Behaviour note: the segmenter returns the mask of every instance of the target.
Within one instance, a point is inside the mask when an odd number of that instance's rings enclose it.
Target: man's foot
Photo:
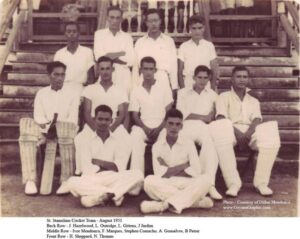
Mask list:
[[[232,185],[232,187],[231,185],[227,191],[226,190],[226,195],[232,197],[237,197],[238,193],[240,189],[241,188],[236,185]]]
[[[33,181],[27,181],[26,185],[25,186],[25,194],[28,195],[34,195],[38,193],[38,191],[36,185]]]
[[[201,199],[198,203],[198,207],[201,208],[212,208],[214,205],[213,199],[212,201],[209,197],[205,197]]]
[[[140,204],[140,208],[141,212],[145,214],[150,213],[160,213],[164,211],[168,208],[168,204],[161,201],[144,201]]]
[[[212,199],[217,200],[222,200],[222,195],[218,192],[214,186],[212,186],[209,191],[209,195]]]
[[[63,181],[61,185],[56,192],[57,195],[62,195],[70,193],[70,191],[66,181],[64,183]]]
[[[102,194],[104,195],[96,195],[82,196],[81,199],[81,203],[83,206],[88,208],[91,207],[98,205],[104,205],[105,202],[108,198],[107,194]]]
[[[258,194],[259,193],[263,196],[271,196],[273,195],[273,191],[266,185],[260,185],[254,188],[257,190]]]

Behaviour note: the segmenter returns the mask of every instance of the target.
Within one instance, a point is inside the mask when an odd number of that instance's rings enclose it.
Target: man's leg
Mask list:
[[[145,148],[146,144],[145,141],[147,138],[146,134],[144,132],[140,127],[134,126],[133,126],[131,134],[132,149],[131,162],[130,166],[130,170],[139,170],[144,176],[145,172],[145,156],[144,158],[145,152]]]
[[[68,187],[64,187],[65,183],[66,180],[73,175],[75,170],[74,163],[75,155],[74,142],[74,138],[77,132],[78,127],[75,124],[66,122],[57,122],[56,125],[58,140],[60,150],[61,164],[61,175],[60,179],[61,185],[59,189],[57,190],[56,194],[64,194],[69,192],[67,188]]]
[[[25,189],[25,194],[30,195],[37,193],[37,189],[36,185],[37,181],[36,160],[37,148],[38,138],[40,134],[39,126],[35,123],[33,119],[29,118],[22,118],[20,121],[20,133],[19,142],[20,154],[22,170],[22,180],[23,184],[26,184]]]
[[[276,159],[280,146],[280,138],[278,129],[278,125],[276,121],[269,122],[263,123],[257,126],[255,132],[252,136],[252,139],[250,143],[258,148],[258,154],[256,167],[253,184],[260,194],[264,196],[268,196],[273,194],[273,192],[268,186],[271,174],[272,168]]]
[[[233,146],[235,139],[233,128],[231,121],[227,119],[220,120],[214,121],[209,125],[211,133],[215,146],[219,158],[220,166],[227,188],[226,195],[236,197],[241,187],[241,180],[239,174],[237,170],[237,166],[236,159],[234,151]]]
[[[184,125],[182,133],[184,136],[189,138],[198,144],[202,146],[199,154],[199,158],[202,170],[202,174],[203,173],[210,177],[211,185],[212,185],[209,191],[209,195],[214,199],[221,200],[222,198],[221,194],[219,194],[215,187],[215,180],[219,162],[217,154],[211,135],[209,131],[209,126],[203,122],[199,121],[193,121],[189,120],[184,122]]]

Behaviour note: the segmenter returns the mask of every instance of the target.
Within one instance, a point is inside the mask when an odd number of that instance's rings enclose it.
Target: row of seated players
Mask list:
[[[241,187],[241,180],[237,170],[236,159],[233,147],[236,143],[243,148],[249,146],[258,152],[257,162],[253,182],[254,186],[261,195],[272,195],[272,190],[268,187],[271,171],[280,146],[280,141],[277,122],[273,121],[262,123],[262,119],[259,102],[248,93],[249,69],[240,66],[233,69],[231,82],[232,86],[231,90],[218,95],[207,86],[212,72],[205,66],[197,66],[194,73],[194,85],[180,90],[177,97],[176,110],[172,108],[174,100],[170,91],[160,85],[155,77],[156,63],[152,57],[144,57],[141,62],[142,83],[134,88],[128,101],[126,92],[112,83],[113,63],[110,58],[102,57],[97,61],[101,81],[86,87],[83,92],[83,107],[85,123],[83,130],[76,136],[78,119],[79,98],[72,87],[63,87],[66,66],[60,62],[51,62],[47,66],[51,85],[42,89],[36,95],[34,105],[34,119],[20,119],[20,149],[23,179],[26,194],[37,194],[36,154],[37,146],[46,142],[53,137],[54,128],[59,142],[62,167],[61,174],[61,185],[56,194],[71,193],[76,196],[81,196],[82,205],[89,206],[101,204],[112,198],[116,205],[122,204],[124,193],[139,194],[142,187],[153,201],[141,203],[142,212],[162,211],[168,209],[180,213],[184,208],[202,206],[212,207],[212,199],[220,200],[222,197],[215,188],[215,176],[219,165],[227,187],[226,195],[236,197]],[[144,178],[145,150],[146,143],[154,143],[152,154],[154,175]],[[132,128],[128,131],[123,125],[129,111],[132,115]],[[73,138],[75,143],[76,172],[81,177],[70,177],[74,174],[73,157]],[[202,145],[198,156],[194,144]],[[130,158],[129,171],[126,167]],[[45,157],[49,157],[47,150]]]

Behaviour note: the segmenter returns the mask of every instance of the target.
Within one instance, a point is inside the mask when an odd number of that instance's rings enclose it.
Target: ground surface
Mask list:
[[[118,208],[112,205],[101,207],[100,206],[89,209],[83,208],[80,204],[79,199],[75,198],[71,195],[61,196],[52,195],[48,196],[26,196],[24,193],[24,188],[21,182],[20,164],[16,163],[11,163],[7,162],[1,164],[1,196],[2,216],[9,217],[56,217],[60,216],[67,217],[85,217],[118,216],[126,217],[129,216],[143,216],[139,210],[139,203],[148,197],[143,193],[137,197],[126,197],[123,203],[123,206]],[[191,209],[185,210],[181,216],[198,217],[241,217],[248,216],[288,217],[297,215],[297,190],[298,186],[297,181],[297,165],[285,164],[275,166],[270,184],[275,193],[272,197],[263,197],[257,194],[254,190],[251,181],[251,171],[246,174],[243,180],[243,187],[238,198],[224,198],[224,200],[219,202],[215,202],[215,206],[211,210]],[[219,175],[217,187],[223,195],[225,191],[224,182]],[[177,216],[168,211],[159,216]],[[57,187],[58,173],[56,173],[56,180],[54,184],[54,192]]]

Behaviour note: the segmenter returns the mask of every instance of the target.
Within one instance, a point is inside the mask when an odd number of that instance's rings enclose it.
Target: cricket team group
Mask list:
[[[178,214],[187,208],[212,208],[215,200],[222,200],[222,196],[215,187],[216,172],[219,166],[226,185],[226,196],[237,197],[242,185],[238,170],[234,148],[237,146],[244,150],[252,149],[258,152],[253,184],[258,193],[264,196],[270,196],[274,192],[268,187],[272,168],[280,147],[280,140],[277,121],[263,122],[259,102],[249,91],[250,73],[245,66],[236,66],[232,71],[230,90],[217,95],[218,62],[214,45],[203,38],[204,30],[204,22],[200,16],[194,15],[189,20],[190,40],[183,42],[177,50],[173,39],[160,31],[161,18],[157,9],[148,9],[146,16],[147,33],[133,44],[131,34],[121,31],[122,12],[117,6],[108,8],[107,15],[108,28],[95,31],[93,50],[79,44],[79,25],[75,22],[65,22],[65,34],[67,41],[67,46],[57,51],[52,62],[47,65],[50,85],[39,90],[34,99],[34,118],[21,118],[20,123],[20,134],[19,141],[23,183],[25,184],[25,195],[51,194],[56,151],[58,145],[61,165],[60,187],[55,191],[58,195],[70,193],[80,199],[81,204],[85,207],[104,205],[111,201],[117,206],[121,206],[125,195],[139,195],[142,190],[148,195],[149,199],[141,202],[140,209],[142,213],[158,213],[168,210]],[[41,180],[37,175],[37,153],[39,149],[44,158],[44,164]],[[146,165],[153,165],[153,174],[145,175]],[[151,153],[145,150],[147,145],[151,148]]]

